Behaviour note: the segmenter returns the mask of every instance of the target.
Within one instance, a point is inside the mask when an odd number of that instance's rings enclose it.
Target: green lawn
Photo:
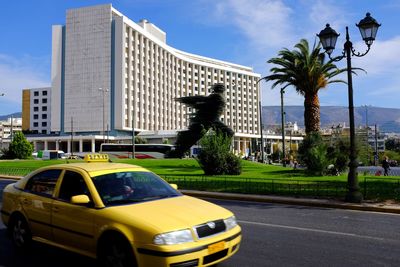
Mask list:
[[[300,180],[315,180],[317,179],[323,181],[344,181],[347,179],[347,175],[337,176],[307,176],[303,170],[293,170],[292,168],[258,163],[243,160],[242,163],[243,169],[241,176],[225,176],[223,177],[240,178],[271,179],[279,179],[284,178]],[[198,163],[195,159],[148,159],[144,160],[136,159],[124,159],[113,161],[123,163],[138,165],[146,168],[162,176],[204,176],[204,174]],[[63,160],[2,160],[0,163],[0,175],[2,170],[18,168],[34,169],[45,166],[64,163],[67,161]],[[83,162],[80,160],[69,160],[69,162]]]
[[[231,192],[255,194],[267,194],[282,195],[331,198],[343,198],[347,191],[347,172],[339,176],[309,176],[302,170],[294,170],[289,167],[276,166],[247,161],[242,161],[243,170],[241,176],[216,176],[208,177],[203,175],[203,172],[195,159],[154,159],[138,160],[126,159],[124,160],[116,160],[115,162],[125,163],[138,165],[146,168],[158,174],[169,182],[178,184],[179,188],[184,189],[201,190],[223,192]],[[361,173],[359,174],[360,190],[367,199],[400,199],[400,179],[397,177],[392,179],[385,177],[365,176]],[[33,170],[43,166],[65,163],[65,160],[12,160],[8,161],[0,161],[0,174],[23,176]],[[70,160],[70,162],[82,162],[82,160]]]

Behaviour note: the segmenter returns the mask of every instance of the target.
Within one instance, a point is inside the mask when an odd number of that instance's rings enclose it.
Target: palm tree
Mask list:
[[[318,95],[318,91],[331,83],[346,83],[345,81],[332,78],[346,71],[346,69],[339,69],[333,63],[335,59],[331,59],[325,63],[326,56],[321,50],[321,45],[314,44],[311,51],[307,40],[301,39],[299,43],[295,45],[296,50],[290,51],[285,48],[278,53],[279,57],[273,58],[267,61],[278,66],[269,69],[273,74],[262,78],[268,81],[273,81],[272,88],[278,86],[284,86],[280,89],[283,90],[289,86],[293,86],[297,92],[304,97],[304,119],[306,134],[313,132],[318,132],[320,128],[320,105]]]

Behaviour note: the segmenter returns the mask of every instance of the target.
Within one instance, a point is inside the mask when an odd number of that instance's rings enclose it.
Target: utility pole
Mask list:
[[[10,120],[11,124],[10,127],[11,125],[10,134],[10,139],[12,142],[13,138],[13,115],[11,115],[11,122]]]
[[[71,146],[70,148],[71,152],[71,156],[73,156],[73,117],[71,117]]]
[[[379,159],[378,152],[378,137],[377,128],[377,124],[375,124],[375,152],[374,161],[374,165],[377,166],[378,160]]]
[[[261,155],[262,163],[266,163],[264,161],[264,148],[263,135],[263,131],[262,114],[262,110],[261,99],[259,102],[260,124],[260,126],[261,130],[260,128],[261,142]]]
[[[135,120],[133,115],[132,120],[132,159],[135,159],[135,127],[133,126],[135,126],[134,122],[135,124]]]

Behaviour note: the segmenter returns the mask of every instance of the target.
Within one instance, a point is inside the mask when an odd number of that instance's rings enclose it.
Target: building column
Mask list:
[[[44,142],[44,150],[48,150],[48,142],[46,139]]]
[[[82,153],[83,151],[83,139],[81,139],[83,138],[79,139],[79,153]]]
[[[67,140],[67,153],[71,153],[71,141],[69,140]]]
[[[56,150],[60,150],[59,147],[59,140],[57,140],[55,141],[56,145]]]
[[[243,138],[242,142],[243,144],[243,154],[242,152],[243,156],[246,156],[247,142],[246,138]]]
[[[95,150],[95,138],[92,138],[91,141],[91,152],[93,153],[97,152]]]
[[[34,151],[38,152],[36,151],[38,151],[37,146],[37,141],[33,141]]]

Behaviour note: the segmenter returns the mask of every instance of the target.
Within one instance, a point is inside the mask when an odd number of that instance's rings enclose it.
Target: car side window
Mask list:
[[[61,173],[61,170],[47,170],[39,173],[30,178],[25,188],[25,190],[30,192],[33,193],[51,197],[53,194],[56,183]]]
[[[70,202],[72,196],[85,194],[86,195],[90,196],[85,182],[83,178],[79,173],[72,171],[66,171],[63,178],[61,185],[59,194],[58,198],[65,201]]]

